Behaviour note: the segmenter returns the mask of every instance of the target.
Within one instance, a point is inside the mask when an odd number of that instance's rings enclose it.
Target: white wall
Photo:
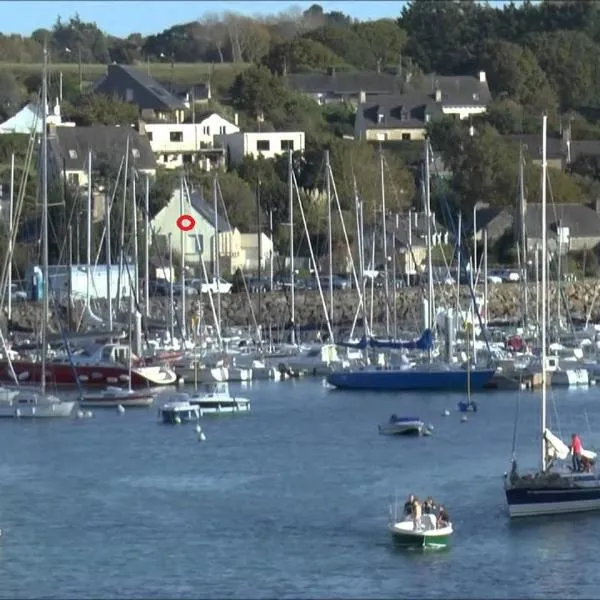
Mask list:
[[[221,135],[215,136],[215,144],[220,144],[228,150],[229,154],[230,164],[235,165],[240,164],[245,156],[272,158],[276,156],[287,152],[287,143],[291,142],[293,152],[299,151],[303,152],[305,149],[305,133],[296,131],[294,132],[242,132],[225,135]]]
[[[146,133],[150,139],[150,144],[154,153],[158,154],[169,153],[183,153],[194,152],[203,147],[212,147],[215,135],[231,134],[239,131],[239,127],[223,118],[216,113],[195,124],[189,123],[180,124],[166,123],[147,123],[144,127]]]
[[[448,115],[458,115],[459,119],[463,120],[470,116],[484,114],[487,110],[485,106],[443,106],[442,109],[443,114]]]

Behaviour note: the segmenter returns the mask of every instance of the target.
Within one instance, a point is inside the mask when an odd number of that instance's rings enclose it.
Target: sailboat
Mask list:
[[[513,454],[511,472],[505,476],[505,492],[510,518],[581,512],[595,510],[600,510],[600,478],[593,468],[582,472],[571,469],[567,461],[571,450],[547,428],[547,366],[546,362],[547,344],[547,262],[544,258],[542,262],[541,321],[541,355],[542,379],[540,448],[541,452],[541,467],[538,472],[523,475],[518,472],[517,459]],[[542,256],[546,258],[547,246],[546,192],[547,180],[547,115],[543,116],[542,135]],[[582,450],[582,454],[592,464],[597,455],[593,452]]]
[[[475,326],[472,322],[466,324],[470,326],[467,329],[467,397],[467,401],[459,401],[458,408],[460,412],[477,412],[478,407],[477,402],[473,401],[471,395],[471,371],[472,367],[471,362],[470,341],[471,333],[471,328]]]
[[[19,418],[42,418],[69,417],[75,405],[75,401],[64,401],[57,397],[46,393],[46,367],[48,346],[47,335],[47,327],[49,315],[48,236],[48,168],[47,100],[48,96],[47,83],[47,49],[44,47],[44,63],[42,87],[42,110],[43,114],[42,129],[42,167],[41,171],[43,203],[42,210],[43,269],[43,279],[44,285],[42,323],[41,376],[41,390],[29,389],[21,391],[8,401],[0,404],[0,417]]]

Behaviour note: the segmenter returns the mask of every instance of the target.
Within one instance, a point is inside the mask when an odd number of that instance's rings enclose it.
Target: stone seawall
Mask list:
[[[488,286],[490,319],[510,319],[520,315],[522,308],[521,285],[507,283]],[[221,295],[221,313],[224,324],[244,326],[253,324],[252,310],[258,321],[258,294],[252,294],[250,300],[245,293]],[[260,321],[267,326],[280,327],[290,320],[290,296],[289,292],[262,293]],[[596,289],[600,284],[600,280],[587,280],[562,285],[562,289],[572,316],[583,316],[589,311]],[[296,294],[295,301],[296,323],[304,325],[324,326],[325,321],[319,291],[303,291]],[[351,325],[358,305],[357,291],[335,290],[334,295],[334,324],[344,327]],[[398,322],[414,322],[420,316],[422,295],[419,288],[410,288],[397,291]],[[42,308],[40,303],[23,302],[13,304],[12,322],[22,328],[38,328],[41,321]],[[171,311],[167,298],[156,297],[150,299],[152,320],[166,322]],[[436,304],[454,305],[456,292],[454,286],[436,287]],[[374,293],[374,305],[373,314],[376,322],[383,322],[385,318],[384,290],[376,289]],[[56,315],[64,326],[67,326],[67,310],[62,306],[50,311],[54,313],[49,328],[57,332]],[[92,312],[102,318],[107,312],[107,303],[103,301],[92,301]],[[72,312],[71,330],[81,317],[82,303],[77,302]],[[204,314],[208,322],[212,322],[212,311],[209,299],[203,296]],[[535,315],[535,285],[529,285],[530,314]],[[551,285],[549,292],[550,304],[553,309],[556,305],[556,286]],[[593,305],[592,320],[600,320],[600,300]],[[468,288],[462,287],[460,293],[465,307],[469,297]],[[193,296],[186,301],[186,311],[190,309]],[[370,313],[370,290],[367,290],[367,304]],[[484,287],[480,286],[477,293],[482,293]]]

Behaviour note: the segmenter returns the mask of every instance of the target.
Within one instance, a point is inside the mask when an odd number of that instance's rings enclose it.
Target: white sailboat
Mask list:
[[[43,115],[42,132],[42,191],[43,195],[42,218],[43,264],[43,276],[44,286],[42,323],[41,390],[31,389],[19,391],[14,397],[5,402],[0,403],[0,417],[19,418],[42,418],[69,417],[75,405],[75,401],[64,401],[55,396],[46,393],[46,364],[48,347],[47,336],[47,325],[49,313],[48,258],[48,231],[47,150],[48,145],[47,126],[47,49],[44,47],[44,64],[42,90]]]
[[[505,476],[505,490],[510,518],[520,517],[581,512],[595,510],[600,510],[600,477],[592,466],[597,454],[583,450],[581,455],[586,458],[590,468],[582,471],[573,469],[569,463],[570,449],[547,428],[547,312],[548,308],[546,299],[547,285],[547,221],[546,217],[547,203],[546,195],[547,177],[547,116],[544,114],[542,133],[542,257],[541,328],[541,339],[542,399],[540,442],[541,450],[541,467],[539,472],[521,475],[518,471],[516,459],[513,455],[511,472]]]

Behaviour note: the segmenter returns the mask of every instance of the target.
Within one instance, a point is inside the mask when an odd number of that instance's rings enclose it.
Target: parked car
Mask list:
[[[226,294],[230,293],[233,285],[222,278],[217,279],[213,278],[209,283],[203,282],[201,285],[201,292],[204,293],[209,293],[207,292]]]
[[[173,296],[182,296],[185,289],[185,296],[194,296],[199,294],[198,290],[194,287],[191,286],[186,283],[185,288],[181,282],[175,282],[173,285]]]
[[[27,294],[17,283],[11,283],[11,298],[12,302],[21,302],[27,300]]]
[[[493,284],[499,284],[503,283],[503,280],[501,276],[493,274],[489,274],[487,278],[488,283]]]
[[[348,279],[335,275],[333,275],[331,279],[333,289],[347,289],[351,287]],[[321,287],[328,289],[330,280],[329,276],[322,276],[318,279],[320,279]]]

